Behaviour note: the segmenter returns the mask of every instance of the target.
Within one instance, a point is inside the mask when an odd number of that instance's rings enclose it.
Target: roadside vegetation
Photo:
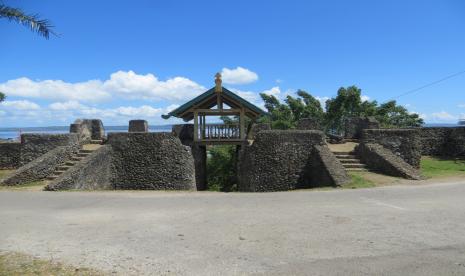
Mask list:
[[[456,176],[465,176],[465,159],[451,159],[436,157],[432,157],[426,156],[421,158],[421,170],[424,176],[431,178],[441,177]]]
[[[104,273],[96,270],[85,268],[78,268],[66,265],[50,260],[42,260],[28,255],[16,253],[0,253],[0,276],[27,276],[31,275],[46,276],[52,275],[71,276],[96,275],[105,275]]]
[[[377,185],[374,182],[366,178],[361,174],[356,172],[350,172],[349,175],[351,178],[351,182],[348,183],[343,185],[342,188],[348,188],[352,189],[363,188],[369,188],[374,187]]]

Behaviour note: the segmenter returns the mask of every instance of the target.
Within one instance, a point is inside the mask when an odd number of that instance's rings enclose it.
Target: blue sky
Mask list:
[[[51,20],[60,36],[46,40],[32,33],[25,27],[0,19],[0,91],[6,92],[8,100],[0,105],[0,127],[66,125],[79,117],[102,117],[106,125],[125,124],[131,119],[146,119],[152,124],[163,124],[176,122],[162,120],[160,115],[213,86],[214,73],[224,71],[224,85],[260,106],[259,92],[267,92],[282,98],[300,88],[323,100],[335,95],[340,86],[358,85],[366,98],[382,102],[408,91],[455,73],[465,70],[465,2],[460,0],[426,1],[156,1],[50,1],[3,0],[4,4],[17,7]],[[398,99],[407,109],[421,114],[427,122],[456,122],[459,117],[465,117],[465,73]]]

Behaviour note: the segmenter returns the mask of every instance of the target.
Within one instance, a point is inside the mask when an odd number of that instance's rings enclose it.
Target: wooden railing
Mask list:
[[[204,125],[200,125],[199,134],[200,140],[225,140],[236,139],[236,140],[241,138],[240,131],[240,124],[206,124]]]

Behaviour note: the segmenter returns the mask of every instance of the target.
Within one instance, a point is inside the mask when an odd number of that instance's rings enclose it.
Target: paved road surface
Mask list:
[[[252,194],[147,192],[0,192],[0,250],[22,252],[79,266],[94,267],[123,274],[235,275],[239,274],[316,275],[465,275],[465,180],[461,183],[438,184],[419,186],[397,186],[358,190],[310,191]]]

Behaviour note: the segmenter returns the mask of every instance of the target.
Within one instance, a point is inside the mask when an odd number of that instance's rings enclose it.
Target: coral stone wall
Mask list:
[[[20,165],[24,165],[30,162],[55,148],[61,146],[75,146],[79,145],[79,139],[78,134],[71,133],[73,134],[21,134],[21,150]]]
[[[399,156],[409,164],[415,168],[419,168],[421,156],[422,148],[419,129],[367,129],[363,131],[362,142],[365,143],[377,143],[392,151],[394,154]]]
[[[421,179],[420,172],[415,168],[409,164],[404,161],[401,157],[385,147],[379,144],[373,143],[362,143],[356,148],[356,152],[363,162],[367,164],[370,169],[384,173],[388,175],[402,177],[409,179],[417,180]]]
[[[344,126],[344,137],[350,139],[358,139],[362,138],[364,129],[379,129],[380,125],[378,121],[373,117],[350,117],[345,119]]]
[[[452,128],[448,127],[427,127],[420,129],[420,136],[422,147],[422,154],[425,155],[448,156],[454,157],[461,156],[465,156],[465,127],[456,127]]]
[[[318,183],[312,183],[312,170],[317,169],[322,169],[321,165],[316,168],[312,167],[313,146],[318,145],[324,145],[324,135],[321,131],[299,130],[269,130],[259,132],[253,144],[242,146],[239,153],[238,172],[238,189],[241,191],[258,192],[263,191],[281,191],[318,186]]]
[[[52,174],[56,167],[62,164],[71,158],[73,154],[79,150],[79,146],[75,143],[74,145],[58,146],[42,155],[30,162],[16,170],[13,174],[2,180],[0,184],[5,185],[17,185],[41,180]]]
[[[92,153],[82,161],[63,173],[60,177],[48,184],[45,189],[50,191],[74,189],[87,190],[94,190],[113,189],[113,186],[111,182],[113,173],[111,168],[112,160],[112,149],[110,145],[104,145]]]
[[[180,140],[171,133],[110,133],[108,136],[108,144],[111,145],[113,152],[112,158],[113,186],[117,189],[145,189],[168,190],[189,190],[196,189],[194,161],[189,147],[182,145]]]
[[[11,169],[16,168],[19,166],[20,162],[20,154],[21,144],[19,143],[10,142],[6,142],[4,143],[0,143],[0,169]]]
[[[318,120],[314,118],[303,118],[299,120],[297,124],[297,129],[304,130],[322,130],[323,128],[319,120]]]
[[[130,120],[129,123],[128,132],[147,132],[149,131],[148,122],[145,120]]]

